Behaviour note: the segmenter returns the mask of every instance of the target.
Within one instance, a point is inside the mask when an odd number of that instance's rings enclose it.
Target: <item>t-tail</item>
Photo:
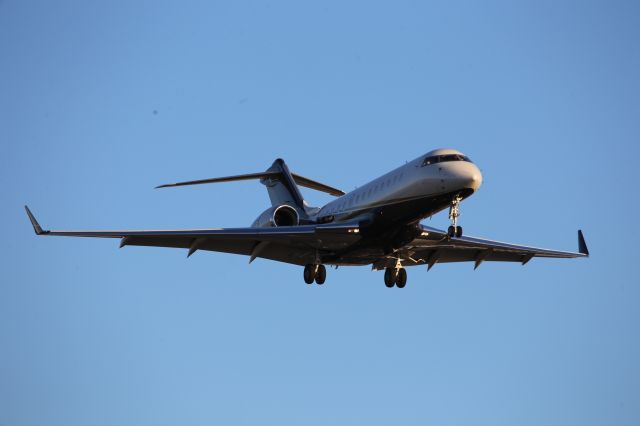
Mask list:
[[[284,160],[280,159],[276,159],[270,167],[264,172],[237,175],[190,181],[181,182],[161,185],[155,188],[161,188],[225,182],[255,179],[259,179],[261,183],[265,185],[273,208],[286,205],[295,208],[300,216],[307,216],[307,209],[303,197],[299,190],[298,186],[302,186],[330,194],[336,196],[343,196],[344,192],[336,188],[330,186],[290,172],[290,171]]]

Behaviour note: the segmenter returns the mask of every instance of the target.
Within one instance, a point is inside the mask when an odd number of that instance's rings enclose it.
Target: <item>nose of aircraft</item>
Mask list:
[[[455,168],[456,180],[456,186],[460,186],[460,189],[464,189],[468,188],[473,190],[475,192],[481,185],[483,180],[482,175],[480,171],[476,165],[472,163],[461,163]]]
[[[470,174],[468,178],[469,179],[468,183],[469,187],[473,189],[475,193],[475,191],[481,186],[483,180],[482,175],[480,171],[477,166],[473,165],[473,169],[474,169]]]

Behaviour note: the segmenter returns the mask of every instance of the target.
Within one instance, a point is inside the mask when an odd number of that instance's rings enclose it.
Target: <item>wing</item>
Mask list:
[[[43,230],[29,209],[25,206],[27,213],[37,235],[110,238],[121,238],[120,246],[156,246],[188,249],[188,257],[198,250],[216,251],[250,256],[250,263],[257,257],[301,265],[314,262],[317,250],[341,250],[360,240],[358,223],[331,224],[265,228],[242,228],[175,230],[95,231],[71,231]]]
[[[444,231],[421,225],[422,233],[412,241],[393,255],[401,258],[405,266],[425,264],[431,269],[436,263],[460,262],[471,261],[475,262],[474,270],[484,261],[520,262],[524,265],[535,257],[560,258],[567,258],[588,257],[589,253],[582,232],[578,231],[579,252],[566,252],[519,245],[472,237],[449,238]],[[395,266],[395,256],[377,260],[373,266],[375,270]]]

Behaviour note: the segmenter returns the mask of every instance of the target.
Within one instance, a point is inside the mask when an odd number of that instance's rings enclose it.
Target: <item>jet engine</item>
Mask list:
[[[271,207],[263,212],[254,222],[252,226],[255,227],[272,227],[291,226],[295,226],[299,224],[299,215],[296,209],[288,205],[284,204],[283,205]]]

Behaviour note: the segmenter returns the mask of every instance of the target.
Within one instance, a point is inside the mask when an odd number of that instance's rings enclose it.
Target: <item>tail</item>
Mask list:
[[[299,208],[304,212],[304,200],[298,188],[298,185],[310,188],[336,196],[342,196],[345,192],[330,186],[304,177],[290,172],[284,160],[280,159],[276,159],[268,170],[263,172],[207,179],[174,183],[161,185],[155,188],[162,188],[191,185],[235,181],[241,180],[258,179],[266,186],[272,205],[277,206],[284,204],[288,204]]]
[[[261,178],[260,182],[266,186],[272,206],[278,206],[284,204],[288,204],[300,208],[304,212],[304,200],[294,179],[284,160],[280,159],[276,159],[267,171],[269,175]]]

